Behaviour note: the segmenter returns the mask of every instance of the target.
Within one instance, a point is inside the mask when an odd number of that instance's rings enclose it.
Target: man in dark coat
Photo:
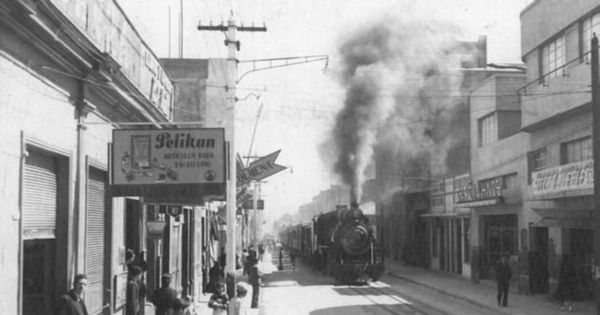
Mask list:
[[[259,297],[260,283],[260,277],[258,269],[258,262],[257,258],[253,256],[249,261],[248,275],[248,279],[252,287],[252,295],[251,308],[258,308]]]
[[[132,266],[129,272],[128,278],[126,303],[127,315],[139,315],[141,307],[140,304],[140,278],[143,272],[141,268],[137,266]]]
[[[496,271],[496,277],[498,288],[497,299],[498,305],[506,307],[508,302],[508,297],[509,283],[511,276],[511,269],[508,263],[507,257],[502,256],[500,261],[497,266]]]
[[[152,301],[156,308],[155,315],[171,315],[174,311],[175,304],[177,299],[177,294],[175,290],[170,287],[171,279],[171,275],[164,273],[161,279],[161,288],[155,290]]]
[[[55,315],[88,315],[87,309],[84,302],[83,295],[88,283],[87,277],[83,274],[77,274],[74,279],[73,284],[73,289],[66,294],[60,297],[58,301],[56,306]]]

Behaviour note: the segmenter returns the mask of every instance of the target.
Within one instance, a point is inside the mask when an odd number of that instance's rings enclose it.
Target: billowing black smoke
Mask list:
[[[408,170],[414,177],[426,172],[442,174],[445,170],[445,161],[448,150],[454,141],[450,132],[450,124],[456,111],[454,99],[459,95],[462,78],[460,70],[461,55],[456,53],[454,38],[458,33],[456,28],[448,25],[437,25],[431,22],[405,22],[397,20],[381,19],[379,23],[361,29],[345,39],[339,47],[341,59],[340,82],[346,89],[344,106],[337,116],[333,136],[338,154],[334,168],[344,182],[352,187],[352,200],[360,202],[365,169],[372,159],[375,147],[390,154],[394,163],[391,176],[403,176]]]

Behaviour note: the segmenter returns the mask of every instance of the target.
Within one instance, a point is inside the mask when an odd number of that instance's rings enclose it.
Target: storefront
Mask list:
[[[471,253],[471,280],[476,281],[483,279],[495,279],[495,267],[502,256],[509,257],[509,263],[515,275],[514,279],[518,279],[519,261],[518,232],[519,216],[522,212],[522,207],[519,187],[516,172],[504,175],[483,179],[476,182],[472,179],[466,177],[457,182],[456,198],[458,207],[471,209],[470,229]]]
[[[594,210],[593,189],[593,160],[572,163],[546,169],[532,173],[532,184],[533,200],[528,203],[533,211],[530,234],[532,235],[530,269],[531,278],[530,285],[531,291],[535,293],[552,293],[558,284],[559,274],[562,261],[568,256],[574,261],[576,278],[578,284],[577,293],[580,299],[592,299],[593,287],[593,214]]]

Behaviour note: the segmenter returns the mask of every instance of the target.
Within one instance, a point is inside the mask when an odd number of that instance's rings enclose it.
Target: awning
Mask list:
[[[593,210],[589,209],[580,209],[546,208],[534,208],[533,210],[543,218],[540,221],[533,224],[532,227],[555,227],[568,228],[593,229]]]
[[[224,201],[225,184],[219,183],[212,183],[210,184],[157,184],[135,185],[114,185],[110,186],[111,195],[114,197],[119,196],[144,196],[146,202],[181,204],[189,205],[192,204],[203,204],[209,196],[214,200],[216,196],[220,196]]]

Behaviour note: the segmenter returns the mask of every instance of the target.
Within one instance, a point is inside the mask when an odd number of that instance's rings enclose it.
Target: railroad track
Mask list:
[[[368,300],[373,304],[369,305],[361,305],[364,309],[370,308],[374,305],[389,314],[414,314],[437,315],[448,315],[452,314],[443,310],[420,301],[412,297],[408,300],[401,297],[403,294],[389,286],[380,282],[374,282],[363,286],[354,285],[348,286],[348,289],[353,291],[364,298]],[[376,312],[376,314],[383,314],[380,312]],[[372,313],[372,310],[367,312]]]

